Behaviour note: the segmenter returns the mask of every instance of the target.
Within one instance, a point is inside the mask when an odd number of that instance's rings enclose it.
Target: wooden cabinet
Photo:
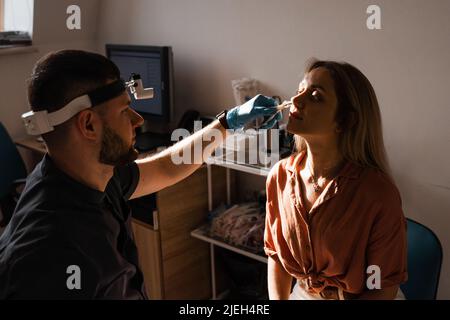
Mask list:
[[[132,226],[139,257],[140,266],[144,273],[144,280],[148,295],[150,299],[162,299],[163,294],[162,288],[161,267],[162,269],[161,259],[160,236],[158,231],[153,230],[151,226],[143,223],[133,218]]]
[[[191,237],[190,232],[206,222],[208,211],[208,196],[207,167],[203,166],[190,176],[182,181],[161,191],[156,194],[157,212],[155,219],[155,227],[134,219],[132,223],[135,240],[138,250],[141,268],[143,272],[148,294],[151,299],[210,299],[211,287],[210,260],[209,244]],[[226,187],[225,168],[215,167],[212,172],[213,178],[214,201],[221,201],[225,199]]]

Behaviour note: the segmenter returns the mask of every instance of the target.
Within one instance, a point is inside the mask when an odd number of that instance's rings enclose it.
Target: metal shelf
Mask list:
[[[272,167],[268,167],[236,162],[227,160],[231,158],[227,158],[225,154],[220,157],[209,157],[206,162],[207,166],[208,203],[208,209],[211,213],[213,209],[212,184],[212,177],[211,166],[214,165],[224,167],[226,168],[226,188],[227,204],[231,204],[231,199],[230,170],[234,170],[264,177],[267,177]],[[250,251],[236,247],[225,242],[211,237],[209,235],[205,225],[191,231],[191,236],[203,241],[209,243],[210,249],[211,275],[212,299],[218,299],[222,296],[216,292],[215,248],[215,246],[223,248],[266,264],[268,260],[266,256],[259,255]]]
[[[208,234],[207,230],[207,226],[201,226],[191,232],[191,236],[214,245],[218,246],[237,253],[255,260],[265,263],[269,260],[265,257],[240,248],[236,247],[225,242],[211,237]]]
[[[224,167],[242,172],[244,172],[261,176],[267,176],[269,173],[271,169],[270,167],[265,167],[254,165],[247,164],[243,164],[227,161],[222,158],[218,158],[210,157],[207,162],[209,164],[213,164],[215,165]]]

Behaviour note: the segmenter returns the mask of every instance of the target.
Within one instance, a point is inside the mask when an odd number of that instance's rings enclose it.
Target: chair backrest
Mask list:
[[[443,256],[441,243],[432,230],[421,224],[409,218],[407,220],[408,261],[408,279],[406,283],[401,285],[401,289],[407,299],[420,300],[431,300],[436,299]]]
[[[25,165],[18,151],[16,146],[0,121],[0,166],[1,170],[0,177],[0,198],[2,198],[9,193],[13,180],[26,178],[27,174]]]

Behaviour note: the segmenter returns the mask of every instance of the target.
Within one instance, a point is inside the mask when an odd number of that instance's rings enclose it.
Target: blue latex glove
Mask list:
[[[273,107],[277,106],[277,102],[272,98],[261,95],[257,95],[250,100],[243,104],[234,108],[227,112],[226,118],[228,125],[230,129],[240,129],[244,127],[248,123],[260,117],[270,117],[274,115],[277,111],[277,109]],[[267,129],[273,127],[277,121],[281,119],[281,112],[278,112],[278,115],[276,115],[269,121],[265,125],[260,128],[262,129]]]

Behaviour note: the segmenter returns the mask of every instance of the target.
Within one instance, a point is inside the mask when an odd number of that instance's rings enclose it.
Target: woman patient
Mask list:
[[[402,297],[399,285],[407,280],[406,222],[402,209],[400,194],[389,172],[383,141],[380,111],[374,90],[367,78],[357,69],[349,64],[330,61],[314,61],[308,68],[296,94],[292,99],[287,130],[294,134],[297,153],[277,163],[271,171],[267,179],[267,205],[264,241],[265,251],[268,256],[268,286],[270,299],[393,299]],[[295,284],[291,293],[294,278]]]

